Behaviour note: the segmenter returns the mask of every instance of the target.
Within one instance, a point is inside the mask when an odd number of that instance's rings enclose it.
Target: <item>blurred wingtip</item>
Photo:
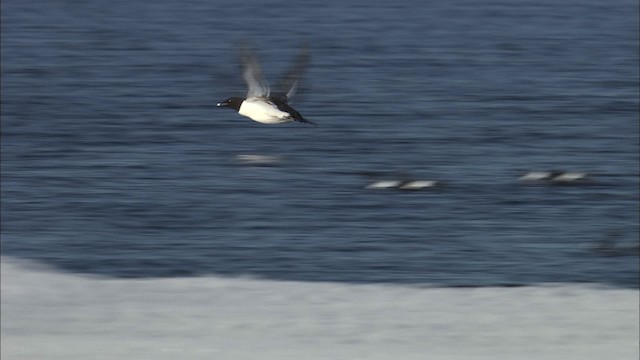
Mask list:
[[[286,73],[283,76],[279,82],[277,87],[278,91],[276,91],[288,100],[289,100],[296,94],[300,92],[300,86],[299,82],[310,63],[310,49],[308,41],[304,41],[301,45],[297,57],[295,57]]]
[[[270,93],[269,87],[263,77],[259,58],[251,40],[247,39],[241,39],[237,41],[237,48],[240,60],[240,66],[246,81],[249,87],[249,95],[265,95]],[[306,39],[300,44],[300,48],[298,54],[293,60],[290,66],[275,87],[276,91],[274,93],[287,101],[300,92],[300,80],[309,65],[311,56],[310,45]]]
[[[240,40],[237,46],[237,50],[240,56],[241,61],[243,65],[251,62],[257,60],[257,54],[255,49],[251,42],[244,40]]]

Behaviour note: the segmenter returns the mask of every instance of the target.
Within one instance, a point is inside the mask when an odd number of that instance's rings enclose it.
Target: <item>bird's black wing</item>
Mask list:
[[[274,95],[288,102],[298,89],[300,79],[307,67],[310,61],[310,53],[308,45],[304,44],[295,60],[274,89]]]

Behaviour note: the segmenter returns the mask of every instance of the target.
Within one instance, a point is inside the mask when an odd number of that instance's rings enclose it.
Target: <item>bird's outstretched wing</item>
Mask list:
[[[290,100],[297,90],[298,89],[299,81],[310,61],[310,52],[307,44],[304,44],[301,49],[297,57],[275,88],[275,94],[286,101]]]
[[[248,44],[243,44],[240,49],[240,57],[244,79],[248,87],[247,98],[256,97],[268,97],[270,93],[269,85],[264,79],[258,57],[253,49]]]

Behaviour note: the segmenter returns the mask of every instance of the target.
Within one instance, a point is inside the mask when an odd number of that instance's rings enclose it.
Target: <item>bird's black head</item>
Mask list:
[[[241,105],[244,100],[243,98],[237,97],[231,97],[217,104],[217,107],[226,107],[234,109],[237,111],[239,110]]]

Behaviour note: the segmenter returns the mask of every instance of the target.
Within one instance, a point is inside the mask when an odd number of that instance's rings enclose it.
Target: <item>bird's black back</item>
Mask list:
[[[315,123],[305,119],[301,114],[288,104],[286,98],[281,96],[272,96],[268,99],[276,105],[279,110],[284,111],[290,114],[294,120],[306,123],[315,124]]]

